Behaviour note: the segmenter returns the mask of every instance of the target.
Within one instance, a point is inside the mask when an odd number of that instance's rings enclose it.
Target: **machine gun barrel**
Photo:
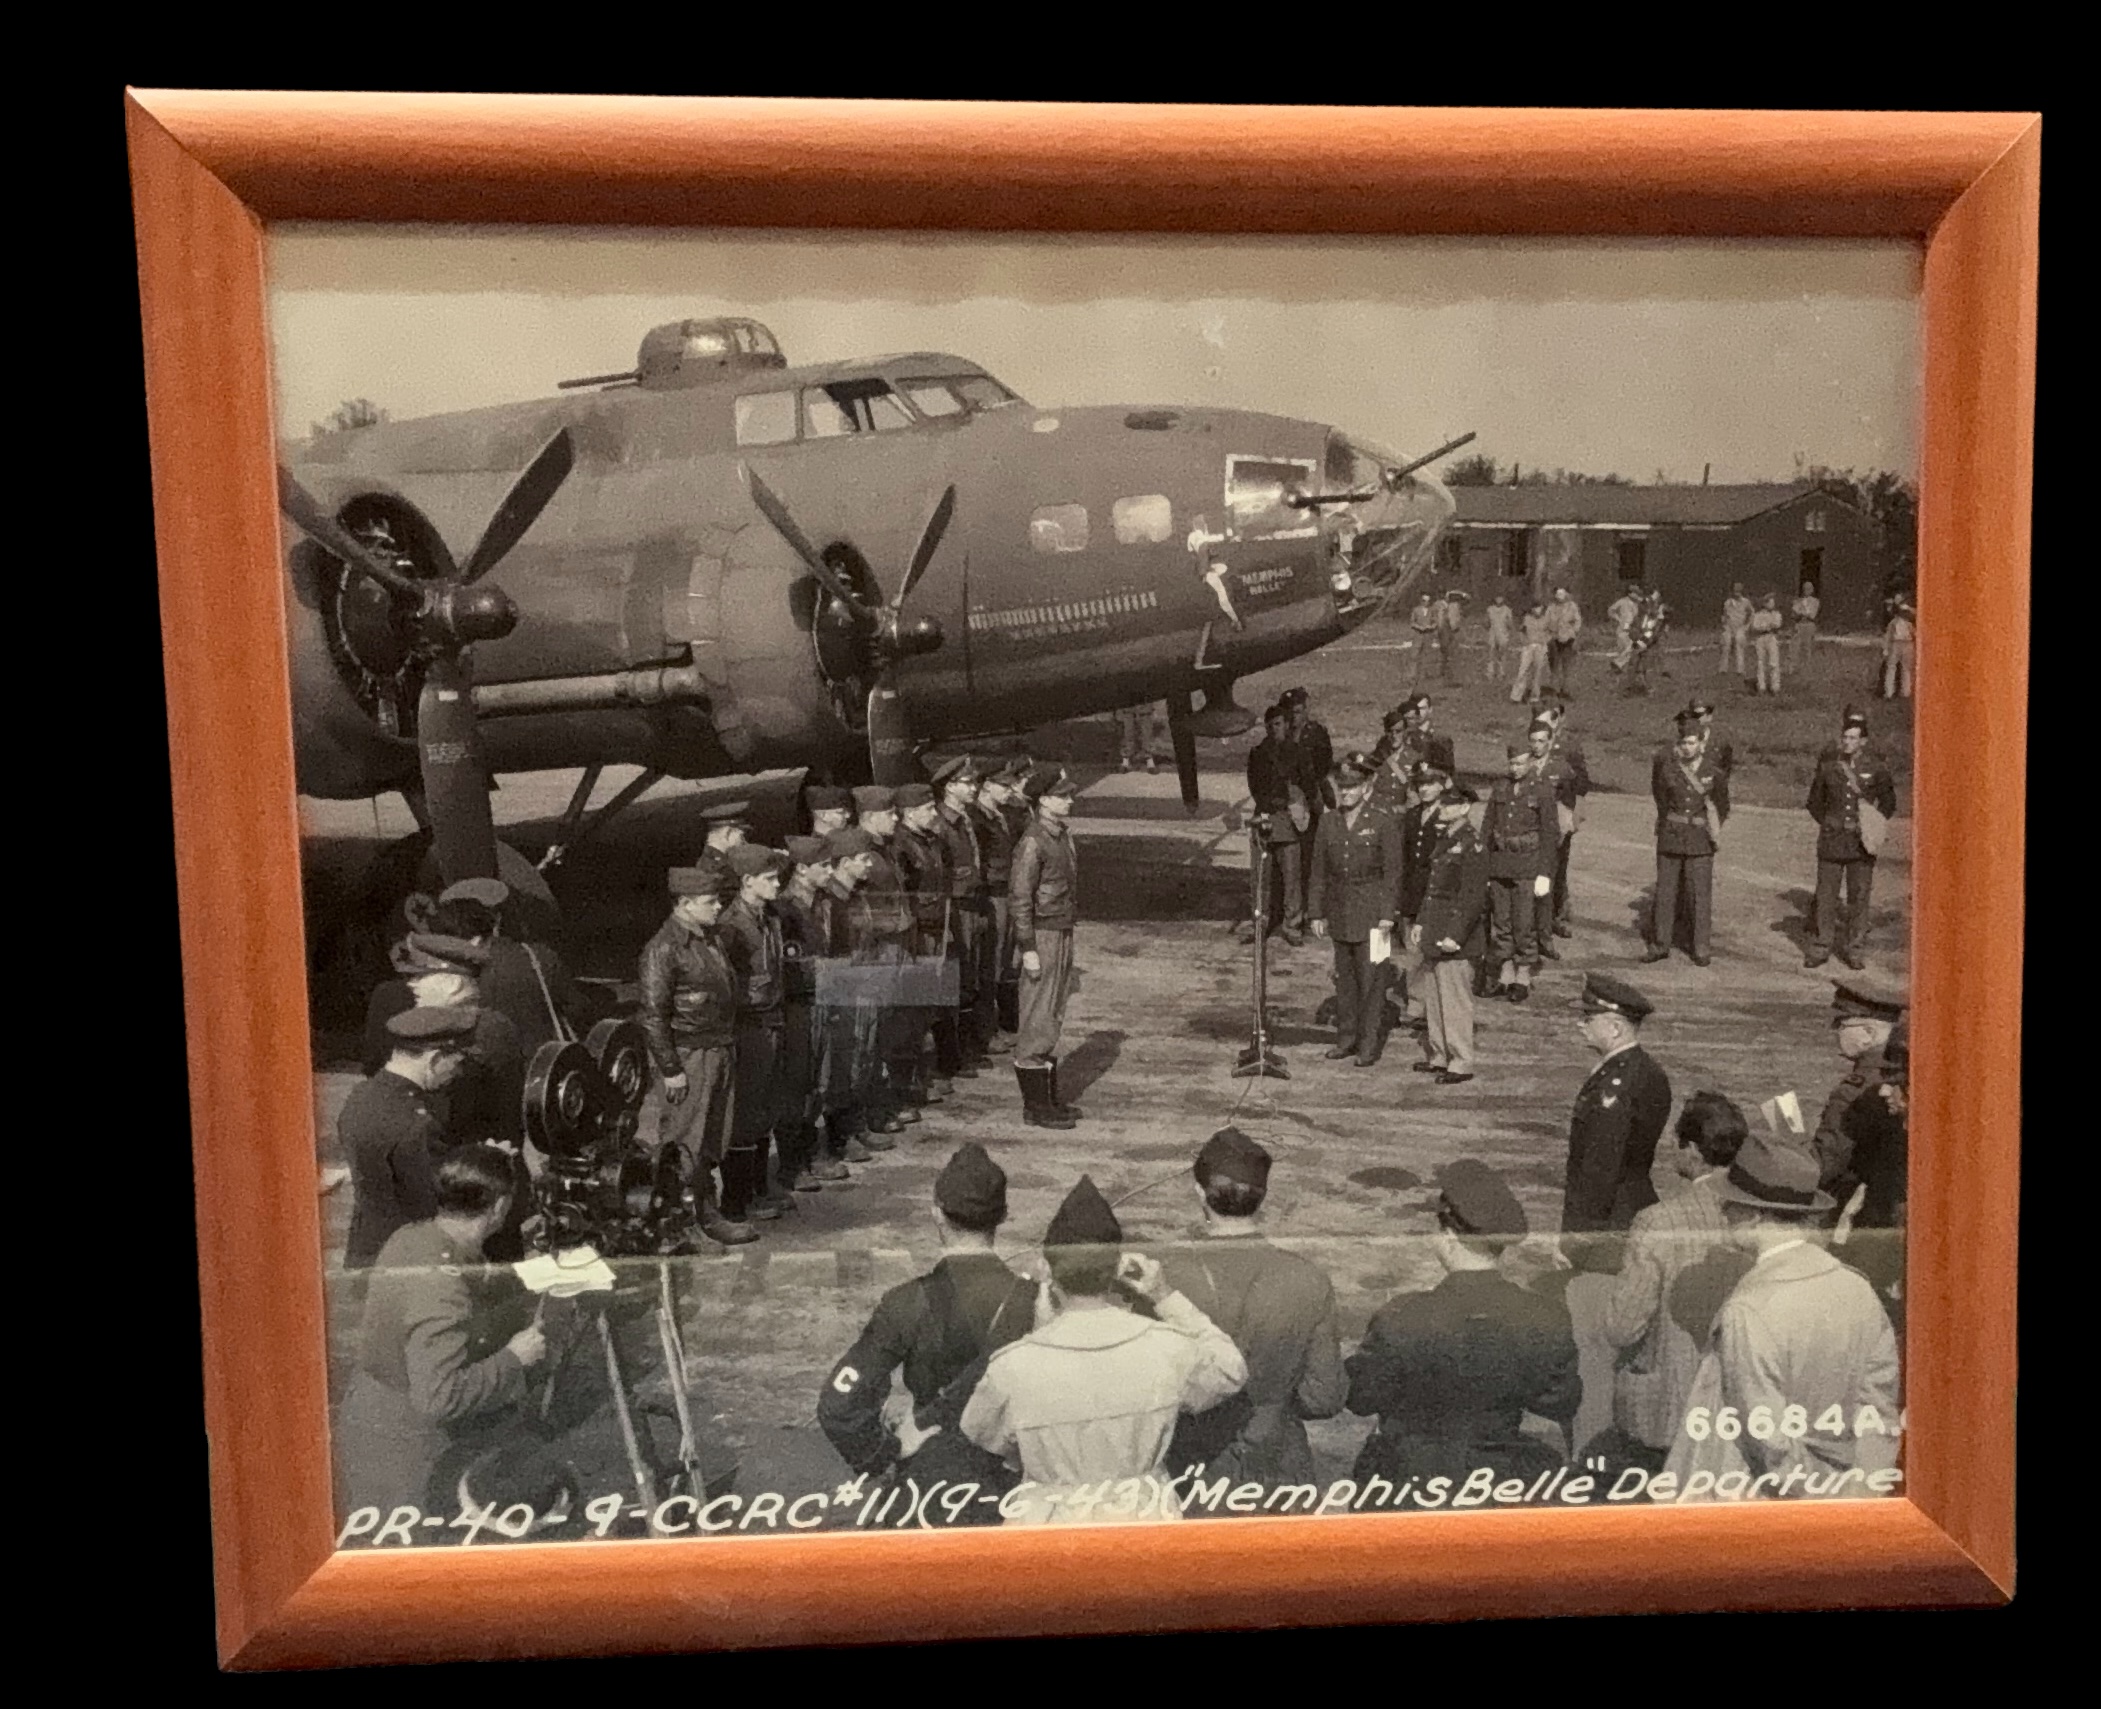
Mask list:
[[[1417,471],[1477,439],[1477,432],[1470,431],[1411,461],[1399,468],[1388,472],[1386,479],[1389,486],[1396,485]]]

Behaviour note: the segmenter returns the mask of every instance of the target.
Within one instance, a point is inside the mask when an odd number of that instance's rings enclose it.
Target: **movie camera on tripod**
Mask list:
[[[638,1142],[636,1132],[651,1070],[646,1036],[633,1021],[608,1019],[595,1026],[581,1043],[570,1037],[548,1041],[533,1054],[525,1084],[526,1134],[549,1162],[535,1185],[538,1215],[535,1245],[554,1253],[589,1246],[606,1257],[689,1253],[699,1250],[696,1210],[687,1184],[692,1162],[683,1147],[671,1142],[652,1148]]]

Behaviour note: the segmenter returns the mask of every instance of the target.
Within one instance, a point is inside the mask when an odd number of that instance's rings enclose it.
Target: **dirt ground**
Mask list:
[[[755,1246],[680,1261],[687,1334],[714,1412],[743,1455],[740,1487],[794,1492],[830,1486],[846,1473],[813,1425],[817,1388],[886,1288],[925,1268],[935,1256],[930,1184],[955,1143],[981,1140],[1009,1173],[1011,1218],[1002,1247],[1023,1257],[1076,1177],[1091,1172],[1137,1242],[1176,1239],[1197,1216],[1188,1162],[1205,1136],[1230,1118],[1256,1135],[1278,1158],[1266,1217],[1271,1237],[1320,1261],[1336,1284],[1346,1352],[1392,1292],[1432,1285],[1425,1186],[1444,1162],[1474,1155],[1506,1173],[1541,1237],[1556,1229],[1570,1104],[1590,1065],[1570,1007],[1586,968],[1630,976],[1658,1005],[1645,1039],[1680,1095],[1714,1087],[1747,1106],[1791,1089],[1813,1110],[1842,1072],[1829,1027],[1829,979],[1801,967],[1802,924],[1814,876],[1814,827],[1800,806],[1810,763],[1849,699],[1868,704],[1908,812],[1909,729],[1863,691],[1873,650],[1828,643],[1812,681],[1775,700],[1714,696],[1739,757],[1735,812],[1716,868],[1714,965],[1639,965],[1638,923],[1654,877],[1647,760],[1686,695],[1726,685],[1707,650],[1673,656],[1674,675],[1645,702],[1613,693],[1602,657],[1581,662],[1572,719],[1600,782],[1573,852],[1575,930],[1525,1006],[1482,1005],[1479,1079],[1441,1090],[1407,1068],[1415,1050],[1401,1033],[1373,1069],[1321,1060],[1330,1035],[1312,1020],[1330,985],[1327,947],[1277,948],[1269,977],[1273,1031],[1289,1080],[1234,1079],[1231,1069],[1250,1027],[1250,956],[1229,929],[1246,903],[1245,835],[1230,821],[1250,737],[1203,744],[1202,803],[1187,816],[1170,772],[1119,774],[1109,720],[1070,724],[1028,738],[1038,754],[1061,752],[1081,764],[1079,985],[1067,1021],[1060,1089],[1086,1112],[1070,1133],[1025,1129],[1011,1071],[971,1079],[845,1187],[806,1197]],[[763,836],[784,828],[794,802],[792,777],[663,786],[621,819],[560,880],[575,967],[616,1001],[631,996],[635,953],[663,915],[662,871],[697,846],[699,801],[733,793],[753,800]],[[1408,690],[1395,635],[1383,625],[1241,688],[1254,710],[1292,683],[1305,684],[1341,748],[1377,734],[1377,712]],[[343,895],[408,816],[396,802],[306,805],[308,873],[317,893]],[[1478,679],[1479,653],[1461,656],[1461,683],[1436,694],[1439,726],[1457,736],[1462,769],[1488,771],[1523,713]],[[1899,976],[1908,970],[1909,817],[1898,817],[1878,873],[1870,965]],[[507,778],[497,804],[506,839],[537,854],[576,775]],[[318,1129],[324,1158],[355,1073],[339,1033],[316,1034]],[[1313,1427],[1324,1476],[1342,1476],[1371,1421],[1346,1417]],[[1610,1358],[1586,1342],[1580,1442],[1609,1417]],[[347,1187],[328,1195],[329,1269],[336,1270],[349,1208]],[[356,1288],[332,1288],[338,1358],[355,1328]],[[1551,1242],[1535,1239],[1518,1263],[1551,1264]]]

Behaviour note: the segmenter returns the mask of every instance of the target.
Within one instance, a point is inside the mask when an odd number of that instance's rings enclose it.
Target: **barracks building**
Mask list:
[[[1805,581],[1817,586],[1825,630],[1880,629],[1880,575],[1875,524],[1848,503],[1806,483],[1743,485],[1463,485],[1450,488],[1458,508],[1439,547],[1438,585],[1465,588],[1478,612],[1499,585],[1521,611],[1528,598],[1566,584],[1588,618],[1600,621],[1625,582],[1659,590],[1678,628],[1719,623],[1723,600],[1738,581],[1754,601],[1772,591],[1784,612]]]

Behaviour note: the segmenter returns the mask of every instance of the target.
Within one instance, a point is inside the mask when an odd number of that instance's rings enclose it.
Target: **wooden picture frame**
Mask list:
[[[160,569],[195,1156],[220,1657],[233,1668],[674,1651],[697,1648],[1380,1622],[1523,1614],[1990,1604],[2011,1595],[2022,892],[2026,660],[2040,129],[2033,115],[1197,108],[138,91],[128,101]],[[1383,1518],[746,1541],[724,1551],[646,1543],[335,1554],[312,1099],[264,267],[264,226],[287,219],[932,229],[1915,239],[1924,246],[1924,416],[1918,573],[1926,694],[1918,703],[1914,1057],[1906,1497],[1881,1502],[1447,1515],[1401,1532]],[[1302,186],[1341,179],[1351,194],[1307,200]]]

